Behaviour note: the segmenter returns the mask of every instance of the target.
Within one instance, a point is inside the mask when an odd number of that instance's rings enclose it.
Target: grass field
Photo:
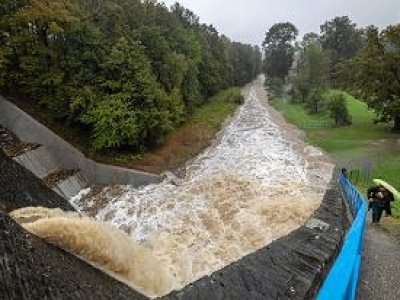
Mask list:
[[[369,110],[366,104],[345,93],[347,106],[352,119],[352,125],[346,127],[336,128],[332,126],[333,120],[326,115],[310,115],[307,111],[301,104],[291,103],[290,99],[275,99],[270,103],[282,113],[287,120],[306,132],[308,141],[309,142],[323,149],[333,157],[339,167],[348,167],[355,183],[363,193],[371,184],[371,178],[381,178],[390,183],[400,191],[400,135],[392,133],[390,129],[393,124],[373,123],[375,116],[373,111]],[[394,205],[394,213],[400,218],[400,203],[396,201]],[[333,93],[338,91],[330,91]]]
[[[290,100],[284,101],[280,100],[276,100],[271,103],[274,107],[281,111],[287,120],[306,132],[309,141],[315,144],[331,154],[337,153],[341,153],[350,151],[357,152],[366,146],[366,142],[374,140],[400,138],[400,136],[390,132],[390,128],[391,124],[382,124],[384,123],[374,124],[373,122],[375,115],[373,111],[369,110],[366,104],[345,93],[347,106],[352,119],[352,126],[336,128],[332,126],[333,120],[325,114],[317,115],[310,115],[301,104],[291,103]]]

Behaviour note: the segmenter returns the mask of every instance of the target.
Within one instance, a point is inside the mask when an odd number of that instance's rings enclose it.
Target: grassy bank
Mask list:
[[[208,146],[214,138],[216,133],[220,130],[222,125],[228,116],[233,115],[239,105],[243,100],[240,88],[231,88],[216,95],[207,101],[207,103],[197,109],[191,117],[167,139],[166,143],[154,151],[148,152],[125,164],[132,168],[143,170],[149,172],[158,173],[176,168],[180,166],[198,154]]]
[[[352,119],[352,125],[345,127],[334,128],[333,121],[329,116],[323,114],[317,115],[310,115],[307,111],[301,104],[293,103],[288,99],[275,99],[269,102],[280,111],[288,121],[305,131],[309,142],[323,149],[333,157],[339,167],[345,166],[350,169],[352,178],[360,190],[364,192],[371,184],[371,178],[381,178],[387,181],[400,190],[400,144],[399,146],[400,135],[392,133],[390,129],[393,124],[374,124],[375,115],[373,111],[369,110],[366,104],[358,100],[345,93],[347,106]],[[400,216],[400,203],[395,201],[394,208],[395,215]]]
[[[389,131],[391,124],[382,124],[384,123],[374,124],[373,122],[375,115],[373,111],[369,110],[366,104],[345,93],[347,106],[352,119],[352,126],[334,128],[333,121],[327,114],[310,115],[302,104],[293,103],[288,99],[284,100],[280,99],[276,99],[270,103],[277,109],[282,112],[285,118],[290,122],[305,131],[310,142],[320,147],[329,153],[342,155],[346,154],[357,153],[361,149],[365,148],[369,141],[384,139],[394,139],[397,137]]]

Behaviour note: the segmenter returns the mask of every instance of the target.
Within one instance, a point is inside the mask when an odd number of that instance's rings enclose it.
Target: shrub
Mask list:
[[[311,90],[306,100],[306,106],[309,110],[311,114],[317,114],[323,111],[325,107],[326,103],[326,99],[324,95],[323,90],[316,88]]]
[[[328,109],[330,117],[332,117],[335,121],[335,125],[338,126],[343,126],[350,125],[352,122],[348,110],[346,103],[345,96],[341,93],[335,93],[330,96],[330,98],[328,104]]]

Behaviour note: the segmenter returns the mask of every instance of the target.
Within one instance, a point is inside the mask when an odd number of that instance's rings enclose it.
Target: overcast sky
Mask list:
[[[294,24],[299,30],[301,36],[308,32],[314,31],[319,33],[319,26],[327,20],[330,20],[336,16],[344,15],[348,15],[352,21],[363,27],[372,24],[384,29],[389,24],[400,23],[400,0],[273,0],[162,0],[158,0],[169,6],[174,3],[178,2],[198,15],[202,23],[213,24],[219,32],[224,34],[235,41],[260,45],[264,39],[265,34],[274,23],[288,21]]]

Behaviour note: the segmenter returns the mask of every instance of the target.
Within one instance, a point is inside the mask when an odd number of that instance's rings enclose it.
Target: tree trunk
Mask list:
[[[396,132],[400,132],[400,115],[396,115],[398,116],[394,116],[394,125],[393,130]]]

